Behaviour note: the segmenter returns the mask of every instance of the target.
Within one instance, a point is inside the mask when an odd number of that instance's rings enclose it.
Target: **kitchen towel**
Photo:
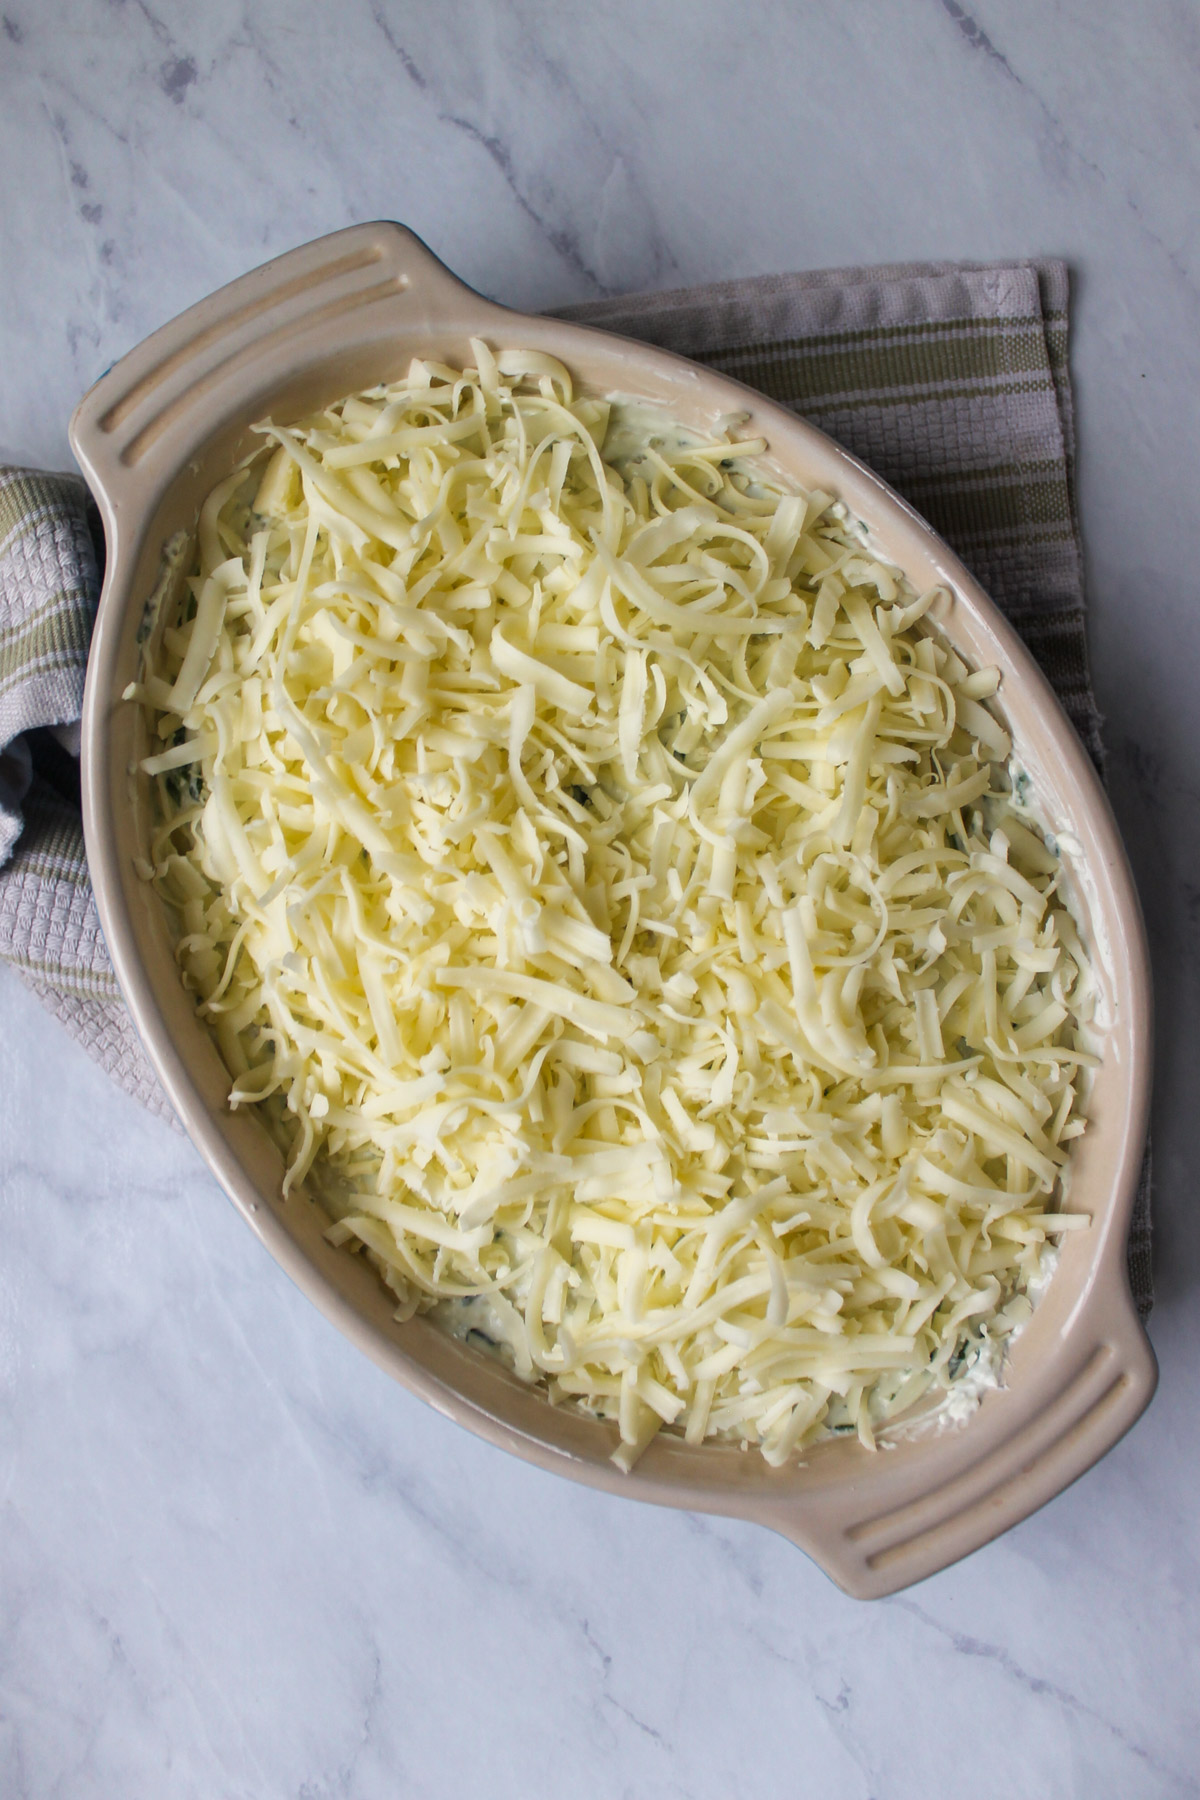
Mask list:
[[[1100,724],[1088,668],[1081,550],[1074,489],[1074,430],[1068,366],[1068,270],[1060,261],[1001,264],[925,264],[768,276],[672,292],[615,298],[564,309],[563,316],[654,343],[731,374],[816,424],[862,458],[916,506],[954,547],[1018,630],[1048,675],[1098,768],[1104,769]],[[156,1112],[172,1116],[120,1000],[87,879],[71,728],[79,717],[102,545],[91,501],[78,477],[0,469],[0,895],[0,953],[120,1084]],[[1128,1242],[1131,1282],[1143,1317],[1152,1305],[1149,1151]]]

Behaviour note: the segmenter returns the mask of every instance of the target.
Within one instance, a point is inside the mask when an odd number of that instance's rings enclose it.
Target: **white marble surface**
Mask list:
[[[357,218],[403,218],[474,285],[529,308],[625,289],[860,261],[1066,253],[1078,273],[1074,353],[1098,691],[1108,716],[1116,799],[1142,882],[1161,982],[1157,1097],[1160,1397],[1136,1432],[1073,1490],[971,1561],[886,1604],[849,1602],[789,1545],[755,1529],[632,1507],[538,1474],[474,1441],[395,1388],[325,1324],[259,1250],[188,1146],[116,1093],[11,977],[0,985],[0,1794],[25,1798],[514,1795],[902,1800],[930,1793],[1096,1800],[1200,1794],[1196,1205],[1200,780],[1195,697],[1200,635],[1195,527],[1200,443],[1200,25],[1183,0],[972,0],[973,18],[954,0],[759,0],[751,7],[659,0],[414,4],[380,0],[0,0],[0,455],[62,465],[70,407],[104,366],[168,316],[269,254]]]

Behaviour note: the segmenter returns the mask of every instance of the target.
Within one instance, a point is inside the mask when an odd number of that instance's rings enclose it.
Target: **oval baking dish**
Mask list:
[[[944,543],[888,487],[825,436],[746,388],[675,356],[585,327],[512,313],[467,289],[400,225],[358,225],[305,246],[241,278],[163,328],[115,366],[81,401],[70,440],[103,512],[109,554],[87,678],[82,748],[86,844],[100,915],[121,987],[160,1079],[190,1135],[253,1230],[306,1294],[361,1348],[408,1387],[461,1424],[539,1465],[628,1497],[755,1520],[792,1538],[852,1595],[885,1595],[942,1568],[1023,1518],[1081,1474],[1129,1428],[1152,1397],[1157,1369],[1129,1293],[1124,1246],[1143,1153],[1150,1083],[1150,988],[1139,906],[1114,821],[1092,765],[1029,652]],[[120,700],[137,671],[140,626],[170,538],[194,529],[202,499],[253,445],[250,424],[267,414],[285,423],[351,392],[401,375],[414,355],[462,364],[470,337],[547,351],[564,361],[592,392],[631,394],[695,428],[733,411],[750,413],[748,432],[768,439],[771,461],[792,482],[833,492],[870,525],[874,545],[922,590],[939,583],[949,596],[935,614],[939,630],[973,663],[1000,666],[1000,704],[1049,825],[1069,830],[1072,903],[1094,962],[1110,1026],[1088,1101],[1089,1129],[1072,1151],[1070,1209],[1091,1215],[1091,1229],[1068,1234],[1057,1270],[1009,1358],[1005,1387],[988,1393],[966,1423],[873,1454],[848,1437],[822,1442],[789,1467],[771,1470],[757,1454],[713,1442],[695,1448],[663,1432],[629,1476],[610,1463],[616,1428],[559,1407],[421,1317],[400,1325],[373,1269],[325,1242],[326,1217],[308,1197],[280,1198],[282,1155],[256,1118],[227,1110],[228,1075],[179,978],[165,908],[137,872],[149,816],[146,777],[130,773],[146,750],[141,710]]]

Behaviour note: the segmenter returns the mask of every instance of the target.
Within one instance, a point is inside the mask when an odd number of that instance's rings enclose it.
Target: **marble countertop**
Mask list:
[[[1159,1397],[1133,1433],[1074,1489],[968,1562],[887,1603],[851,1602],[786,1542],[752,1527],[635,1507],[540,1474],[475,1441],[394,1386],[324,1322],[257,1246],[187,1143],[115,1091],[12,976],[0,977],[0,1790],[9,1800],[293,1796],[298,1800],[544,1792],[567,1800],[827,1795],[836,1800],[909,1800],[930,1793],[1133,1800],[1200,1794],[1198,1311],[1200,808],[1200,578],[1192,545],[1200,461],[1200,25],[1178,0],[1024,6],[1013,0],[763,0],[751,7],[655,0],[454,0],[437,7],[394,0],[2,0],[0,28],[0,457],[64,466],[69,411],[103,367],[169,316],[270,254],[356,219],[402,218],[471,284],[528,309],[625,290],[849,263],[1065,254],[1076,272],[1073,343],[1096,684],[1107,719],[1114,797],[1142,885],[1159,979],[1156,1135]]]

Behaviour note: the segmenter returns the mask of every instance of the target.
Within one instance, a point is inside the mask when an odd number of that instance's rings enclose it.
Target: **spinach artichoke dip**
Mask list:
[[[708,436],[667,426],[633,404],[575,395],[569,371],[547,355],[472,344],[473,368],[414,361],[405,379],[349,397],[295,426],[261,425],[262,448],[208,497],[190,558],[154,622],[134,699],[160,747],[144,761],[158,807],[146,874],[173,910],[180,970],[229,1067],[231,1107],[255,1107],[287,1152],[286,1190],[303,1181],[329,1210],[331,1241],[371,1258],[404,1319],[419,1311],[496,1352],[551,1399],[617,1422],[626,1469],[661,1428],[756,1447],[775,1466],[829,1431],[856,1432],[865,1444],[930,1390],[976,1392],[1028,1311],[1060,1233],[1087,1222],[1060,1209],[1060,1171],[1076,1134],[1094,984],[1060,886],[1060,859],[1006,773],[1011,743],[991,708],[997,672],[969,669],[925,617],[933,601],[882,561],[835,495],[785,491],[732,418]]]

